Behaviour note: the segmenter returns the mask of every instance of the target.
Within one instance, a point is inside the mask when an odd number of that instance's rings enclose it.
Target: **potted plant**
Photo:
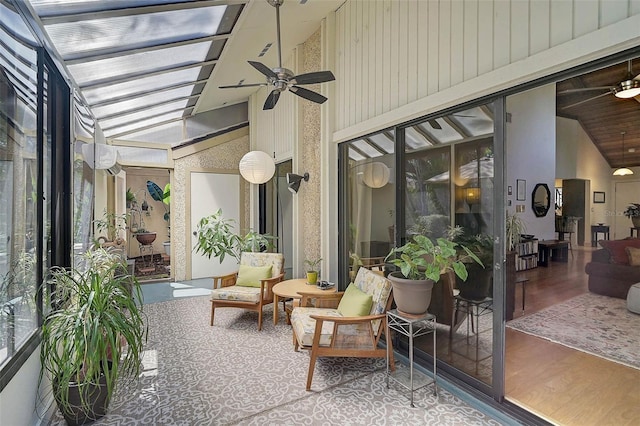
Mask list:
[[[631,203],[626,209],[624,212],[624,215],[632,220],[632,223],[635,228],[640,228],[640,204],[636,203]]]
[[[233,257],[239,263],[242,251],[251,251],[255,252],[271,248],[272,244],[271,242],[275,237],[267,234],[263,234],[250,230],[243,236],[240,235],[235,232],[235,221],[232,219],[225,219],[220,208],[214,214],[201,218],[197,225],[196,235],[197,237],[197,242],[194,248],[196,253],[202,254],[210,258],[215,256],[221,263],[228,256]]]
[[[507,211],[505,224],[506,228],[506,239],[505,243],[507,251],[511,252],[515,250],[516,246],[521,240],[521,235],[526,233],[526,225],[520,216],[516,214],[511,214]]]
[[[448,238],[438,237],[435,242],[423,235],[415,235],[412,240],[400,247],[392,248],[385,259],[400,269],[388,275],[393,287],[394,297],[398,310],[404,314],[419,316],[424,314],[428,309],[431,299],[431,293],[434,285],[440,278],[441,274],[452,271],[463,280],[467,279],[468,273],[464,261],[470,259],[481,264],[477,256],[466,247],[462,246]]]
[[[460,296],[469,300],[482,300],[489,296],[491,291],[493,278],[493,255],[494,243],[492,237],[486,234],[480,234],[469,236],[463,234],[453,240],[459,244],[469,249],[480,260],[480,264],[467,257],[462,260],[467,265],[468,279],[463,281],[460,277],[456,277],[456,285],[460,292]],[[462,256],[466,253],[461,252]]]
[[[131,188],[128,188],[126,192],[126,207],[128,208],[132,208],[132,206],[134,206],[136,202],[136,198],[134,193],[132,192]]]
[[[319,271],[319,267],[322,260],[322,258],[312,258],[303,260],[306,267],[307,284],[312,285],[316,285],[318,280]]]
[[[97,244],[105,247],[114,246],[119,246],[123,245],[125,241],[121,235],[126,230],[127,224],[127,214],[117,214],[113,212],[108,212],[105,208],[102,218],[94,220],[97,233],[107,234],[97,238]]]
[[[42,387],[45,376],[51,381],[51,393],[68,424],[83,424],[104,416],[119,377],[138,378],[142,366],[143,346],[147,338],[147,329],[142,310],[142,295],[137,281],[125,273],[126,267],[119,254],[100,248],[85,254],[83,265],[68,269],[54,267],[50,272],[46,287],[53,289],[50,295],[51,309],[43,320],[40,359],[42,367],[39,382]]]

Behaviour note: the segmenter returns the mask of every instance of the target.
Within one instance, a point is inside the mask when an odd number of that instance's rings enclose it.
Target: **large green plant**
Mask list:
[[[271,241],[275,238],[267,234],[261,234],[250,229],[244,236],[240,235],[235,232],[236,226],[234,219],[225,219],[220,208],[214,214],[201,218],[197,225],[196,235],[198,240],[195,247],[195,251],[208,257],[208,258],[215,257],[221,262],[229,255],[239,262],[242,251],[259,251],[264,247],[268,248],[272,246]]]
[[[516,214],[511,214],[507,211],[505,224],[506,228],[506,247],[508,251],[513,251],[521,239],[521,234],[526,233],[526,225],[522,218]]]
[[[51,381],[53,395],[61,411],[68,413],[73,410],[69,395],[70,383],[81,388],[97,384],[104,376],[108,401],[115,390],[118,377],[138,378],[142,365],[143,347],[147,339],[147,328],[142,309],[142,294],[136,279],[126,274],[126,266],[119,254],[103,249],[97,249],[86,254],[81,265],[68,269],[54,267],[50,272],[47,282],[53,290],[50,294],[51,311],[46,314],[42,327],[42,337],[40,357],[42,367],[40,377],[41,385],[46,374]],[[81,392],[79,410],[90,417],[92,409],[91,395]]]
[[[458,244],[446,238],[438,238],[435,243],[425,235],[415,235],[411,241],[400,247],[392,249],[386,260],[398,267],[404,278],[415,280],[430,279],[437,282],[441,274],[452,270],[461,280],[466,280],[468,273],[464,262],[469,259],[483,265],[475,254],[466,247]],[[460,249],[464,254],[459,254]]]

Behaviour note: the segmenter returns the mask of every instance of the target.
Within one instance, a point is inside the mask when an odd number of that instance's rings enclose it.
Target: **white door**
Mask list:
[[[197,239],[194,233],[201,218],[211,215],[220,208],[225,219],[233,219],[238,227],[240,226],[240,197],[241,191],[239,174],[191,172],[190,185],[191,212],[190,221],[191,248],[195,247]],[[222,264],[217,259],[209,258],[191,250],[191,278],[193,279],[209,277],[231,273],[236,271],[238,267],[235,259],[226,256]]]
[[[630,204],[634,202],[638,203],[638,194],[640,186],[640,182],[636,181],[630,182],[615,182],[615,206],[614,229],[610,239],[622,239],[630,236],[630,227],[632,227],[632,223],[630,218],[626,217],[623,213]]]

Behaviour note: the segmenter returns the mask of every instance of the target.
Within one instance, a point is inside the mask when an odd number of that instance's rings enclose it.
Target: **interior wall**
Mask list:
[[[191,238],[187,234],[187,230],[190,213],[190,207],[186,205],[187,187],[187,181],[191,170],[238,170],[238,164],[243,155],[249,151],[249,142],[248,127],[244,127],[233,132],[199,143],[203,149],[197,150],[189,149],[187,155],[181,155],[180,150],[174,151],[174,171],[171,196],[172,236],[172,272],[176,281],[187,279],[187,264],[190,260],[190,252],[194,248],[190,246]],[[249,223],[249,185],[245,185],[245,214],[244,223]]]
[[[556,121],[557,131],[557,141],[556,152],[557,156],[556,167],[556,177],[560,179],[582,179],[589,180],[591,192],[588,197],[589,208],[585,217],[585,227],[589,231],[591,224],[603,223],[614,226],[610,216],[614,204],[614,195],[612,189],[612,169],[585,132],[578,121],[565,118],[557,117]],[[593,203],[593,191],[605,192],[605,203]],[[585,232],[585,244],[590,246],[591,236],[589,232]]]
[[[505,185],[512,187],[512,195],[507,196],[512,204],[506,208],[512,214],[516,212],[518,205],[525,210],[517,214],[525,221],[528,234],[532,234],[539,239],[555,239],[555,228],[553,204],[553,189],[555,185],[556,155],[555,84],[550,84],[507,97],[506,108],[508,116],[506,130],[506,162]],[[552,195],[550,209],[545,217],[536,217],[532,210],[532,191],[537,183],[546,183]],[[517,200],[517,180],[524,180],[526,187],[524,200]]]

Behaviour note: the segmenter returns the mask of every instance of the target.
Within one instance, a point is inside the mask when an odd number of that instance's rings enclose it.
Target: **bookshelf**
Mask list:
[[[515,248],[516,253],[515,262],[516,271],[521,271],[536,268],[538,265],[538,239],[532,238],[534,239],[523,239]]]

